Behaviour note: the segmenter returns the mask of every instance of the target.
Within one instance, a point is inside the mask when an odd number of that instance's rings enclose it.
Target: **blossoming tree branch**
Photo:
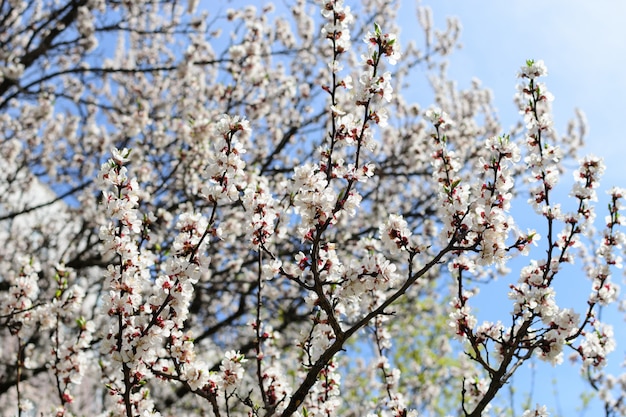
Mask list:
[[[0,4],[0,159],[4,168],[0,181],[0,414],[23,416],[287,416],[548,415],[546,405],[509,409],[505,389],[518,369],[533,358],[559,366],[567,356],[576,362],[608,415],[626,415],[623,375],[607,373],[607,355],[615,349],[612,326],[600,320],[601,308],[617,302],[619,289],[612,275],[621,266],[623,189],[611,188],[609,206],[595,210],[603,162],[594,156],[577,157],[585,129],[580,119],[562,136],[554,131],[544,61],[526,60],[517,74],[520,125],[507,132],[500,126],[488,91],[477,81],[464,91],[446,78],[445,60],[458,43],[459,23],[450,18],[444,30],[434,29],[430,8],[418,7],[417,21],[424,35],[417,41],[397,38],[395,0],[370,0],[347,5],[341,0],[291,1],[279,6],[203,9],[197,1],[36,0],[29,2],[5,1]],[[511,283],[498,321],[479,321],[477,291],[497,278]],[[575,264],[589,295],[574,309],[558,305],[554,284],[564,279],[566,264]],[[425,108],[408,100],[414,78],[427,73],[433,99]],[[567,161],[579,161],[568,201],[559,201],[555,192]],[[530,204],[535,220],[515,215],[517,206]],[[518,270],[508,268],[515,257],[525,266]]]

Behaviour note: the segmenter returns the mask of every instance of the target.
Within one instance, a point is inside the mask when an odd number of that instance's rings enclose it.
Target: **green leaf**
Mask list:
[[[82,317],[77,318],[76,321],[77,324],[80,329],[85,329],[86,325],[86,320],[85,318],[81,316]]]
[[[375,33],[377,36],[381,36],[381,30],[380,26],[376,23],[374,23],[374,27]]]

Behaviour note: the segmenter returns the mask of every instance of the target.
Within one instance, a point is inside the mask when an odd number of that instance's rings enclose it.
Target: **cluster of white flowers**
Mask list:
[[[206,263],[200,260],[198,250],[206,233],[210,232],[215,236],[219,236],[222,232],[217,228],[208,230],[208,221],[199,213],[182,213],[177,222],[175,227],[180,231],[172,244],[172,248],[177,258],[188,258],[188,262],[206,266]],[[173,266],[171,268],[174,272],[177,268]],[[177,276],[177,273],[172,272],[171,275]],[[196,276],[194,280],[198,280]]]
[[[393,417],[400,417],[410,415],[417,415],[416,410],[407,410],[407,402],[405,397],[399,390],[400,377],[401,373],[399,368],[393,367],[386,355],[392,346],[392,337],[385,323],[389,321],[389,316],[377,316],[373,321],[374,333],[373,335],[377,352],[377,356],[372,363],[375,367],[377,372],[382,375],[382,383],[380,388],[386,395],[384,400],[378,404],[379,411],[379,415]]]
[[[227,351],[225,354],[220,366],[220,374],[222,386],[226,390],[235,388],[243,377],[244,373],[243,363],[247,362],[247,360],[243,354],[235,351]]]
[[[345,305],[348,312],[352,311],[356,314],[361,311],[375,309],[383,298],[386,291],[396,286],[400,281],[400,276],[395,265],[382,254],[378,252],[369,252],[357,261],[355,259],[347,265],[342,280],[342,285],[338,295]],[[349,317],[351,313],[347,313]]]
[[[542,60],[527,60],[526,65],[521,67],[518,73],[518,78],[527,78],[533,80],[538,77],[547,76],[548,74],[547,68]]]
[[[517,317],[522,317],[526,320],[531,320],[535,317],[539,317],[545,326],[545,330],[541,332],[535,332],[536,353],[538,357],[553,364],[561,363],[563,359],[563,348],[570,338],[575,335],[579,328],[579,314],[570,309],[560,309],[556,303],[554,289],[548,285],[545,277],[546,271],[546,262],[531,261],[531,265],[523,268],[518,285],[512,285],[508,297],[514,301],[513,314]]]
[[[571,192],[571,195],[582,201],[588,201],[593,202],[597,201],[597,195],[596,191],[599,186],[599,181],[605,169],[603,161],[599,158],[593,155],[586,155],[580,162],[580,168],[573,173],[575,181],[575,183]]]
[[[571,338],[575,335],[579,328],[580,322],[580,318],[579,314],[570,309],[560,309],[552,316],[542,316],[542,320],[547,329],[543,334],[538,344],[538,348],[535,352],[539,358],[554,365],[562,363],[563,359],[563,349]]]
[[[52,350],[54,360],[50,367],[54,371],[61,396],[62,404],[56,414],[62,417],[67,410],[66,404],[71,404],[73,400],[72,389],[80,384],[88,369],[89,350],[95,329],[95,323],[81,316],[76,317],[84,300],[85,294],[84,290],[79,284],[69,285],[70,273],[63,266],[58,265],[55,279],[57,286],[56,296],[50,304],[48,314],[42,318],[42,324],[44,328],[49,327],[55,329],[56,333]],[[62,322],[68,322],[74,319],[77,327],[74,332],[63,331],[63,327],[58,324]]]
[[[502,265],[507,258],[507,249],[506,240],[514,223],[513,219],[508,213],[512,196],[510,191],[514,184],[511,165],[520,159],[519,148],[507,137],[493,137],[487,140],[486,146],[490,152],[489,161],[484,161],[483,167],[485,171],[486,182],[480,186],[480,195],[474,203],[472,215],[473,228],[480,245],[480,255],[476,262],[481,265],[487,265],[495,262]]]
[[[18,80],[23,74],[25,69],[24,65],[11,59],[7,65],[0,66],[0,81],[9,80]]]
[[[323,163],[321,167],[309,163],[294,168],[294,174],[291,182],[294,198],[294,205],[296,212],[302,219],[299,228],[304,240],[312,240],[314,228],[327,224],[335,224],[344,211],[350,216],[354,216],[362,198],[358,191],[353,188],[352,184],[356,182],[364,182],[373,175],[373,168],[371,164],[365,164],[360,167],[350,164],[346,165],[343,159],[339,158],[332,165],[332,173],[333,179],[340,178],[347,180],[349,185],[339,193],[331,187],[328,178],[329,167]]]
[[[362,125],[362,121],[356,118],[353,113],[346,113],[337,109],[333,105],[332,112],[338,116],[335,120],[336,128],[335,137],[339,146],[349,145],[353,145],[357,143],[359,139],[359,135]]]
[[[472,377],[468,377],[463,380],[463,397],[464,409],[471,410],[484,396],[489,388],[490,383],[488,379],[477,376]],[[487,413],[492,408],[491,404],[488,404],[483,411],[483,413]]]
[[[397,38],[397,36],[393,33],[382,33],[380,26],[375,23],[374,28],[374,32],[368,32],[363,39],[368,46],[368,52],[366,56],[366,63],[371,66],[375,66],[375,57],[385,55],[388,61],[391,65],[395,65],[402,56]]]
[[[379,226],[379,230],[380,238],[384,245],[392,254],[396,254],[402,251],[410,250],[411,244],[410,240],[412,234],[408,226],[408,224],[401,215],[391,214],[386,222]]]
[[[525,410],[521,417],[549,417],[549,414],[546,406],[543,406],[537,405],[535,409],[531,410]]]
[[[439,147],[432,155],[433,179],[440,186],[438,193],[441,204],[438,208],[443,224],[440,235],[445,242],[453,239],[461,244],[469,244],[468,235],[471,229],[471,217],[467,215],[470,206],[471,192],[470,184],[464,183],[459,173],[460,164],[454,151],[446,149],[444,138],[440,136],[440,128],[435,124],[437,131],[435,140]]]
[[[241,142],[250,136],[250,126],[248,121],[242,117],[223,115],[215,125],[215,134],[208,139],[213,150],[209,155],[209,159],[206,163],[206,170],[205,174],[208,179],[201,191],[208,202],[219,203],[237,201],[241,192],[246,186],[244,170],[245,162],[241,157],[246,151]]]
[[[298,343],[298,347],[302,349],[307,358],[305,362],[311,364],[318,360],[321,356],[331,345],[335,341],[336,337],[335,333],[330,323],[331,319],[326,312],[317,306],[312,308],[312,324],[310,330],[303,329],[301,332],[301,337]],[[318,303],[319,298],[312,294],[306,300],[308,305],[314,305]],[[340,316],[343,309],[342,305],[337,308],[337,316]]]
[[[219,232],[201,214],[181,213],[176,226],[179,232],[171,245],[172,256],[161,264],[161,274],[152,283],[149,270],[155,266],[153,255],[146,249],[138,246],[138,238],[144,235],[143,224],[137,209],[139,199],[137,180],[129,177],[125,165],[129,162],[130,150],[113,150],[113,157],[103,165],[99,178],[104,188],[113,188],[103,192],[107,214],[113,221],[102,227],[100,235],[107,249],[116,255],[116,264],[108,266],[105,284],[109,290],[103,300],[102,311],[112,318],[105,329],[101,349],[112,361],[122,363],[126,374],[123,378],[116,374],[109,375],[109,389],[112,394],[124,397],[129,390],[144,393],[138,396],[132,395],[132,406],[139,412],[152,413],[153,403],[147,400],[147,389],[143,382],[153,377],[155,372],[162,378],[172,377],[186,381],[194,390],[216,385],[215,375],[210,375],[203,361],[191,362],[195,356],[193,343],[184,331],[184,324],[189,314],[189,306],[194,290],[193,286],[208,267],[210,259],[204,254],[203,244],[207,235],[218,236]],[[153,216],[147,215],[147,220],[153,221]],[[163,347],[167,339],[167,352]]]
[[[251,241],[254,246],[264,245],[269,237],[274,234],[274,230],[275,224],[279,217],[275,202],[268,185],[267,179],[263,177],[259,177],[256,183],[251,183],[245,190],[242,199],[244,207],[249,214],[248,219],[249,232],[251,235]]]
[[[519,285],[512,285],[509,298],[515,300],[514,307],[514,313],[522,315],[526,318],[530,318],[533,314],[551,317],[555,312],[556,306],[553,299],[554,293],[554,289],[550,287],[547,281],[546,276],[547,265],[545,260],[531,260],[529,265],[523,267],[520,273]]]
[[[431,107],[425,111],[424,115],[427,120],[438,130],[446,130],[454,125],[454,123],[448,114],[444,111],[439,108]]]
[[[622,257],[614,252],[626,246],[626,235],[621,231],[616,228],[623,224],[623,215],[620,214],[626,207],[623,202],[626,190],[614,187],[607,191],[611,198],[609,205],[609,214],[605,219],[606,226],[603,238],[596,252],[596,258],[599,262],[587,269],[587,273],[593,282],[589,302],[593,304],[598,303],[604,306],[616,301],[619,295],[620,287],[615,283],[610,280],[611,274],[611,267],[622,268]]]
[[[500,364],[506,352],[505,345],[502,341],[510,340],[511,333],[511,329],[505,326],[499,321],[495,323],[486,321],[476,327],[475,334],[475,339],[478,344],[486,347],[489,341],[493,341],[493,348],[489,349],[489,363],[491,366]]]
[[[129,178],[125,164],[129,162],[130,150],[113,149],[111,159],[103,164],[98,177],[103,191],[104,205],[110,222],[100,228],[100,237],[107,252],[115,256],[116,262],[107,267],[104,285],[107,290],[102,301],[101,311],[110,318],[108,324],[102,328],[102,341],[101,350],[114,363],[123,364],[126,375],[109,375],[110,380],[109,389],[110,393],[122,397],[131,390],[138,388],[131,397],[132,406],[140,413],[153,410],[153,403],[148,400],[146,387],[139,388],[145,377],[151,374],[147,366],[157,354],[154,342],[145,337],[149,321],[149,317],[140,313],[144,308],[145,294],[149,292],[152,286],[148,269],[151,264],[151,258],[140,252],[137,240],[141,233],[143,224],[137,208],[139,200],[138,192],[139,188],[135,178]]]
[[[328,22],[324,24],[321,31],[322,35],[331,40],[333,43],[336,53],[342,53],[347,51],[351,48],[350,26],[354,19],[354,17],[349,6],[345,6],[343,0],[321,0],[321,11],[322,15]],[[336,57],[333,57],[333,68],[339,70],[340,68],[335,65]]]
[[[323,224],[333,217],[333,211],[337,197],[335,192],[332,188],[328,187],[328,181],[325,174],[316,166],[308,163],[294,169],[292,188],[294,196],[294,204],[296,211],[301,217],[302,221],[300,222],[299,231],[303,239],[308,240],[312,239],[313,229],[317,226]]]
[[[461,296],[461,298],[455,297],[450,303],[452,310],[449,314],[450,321],[449,322],[449,326],[455,329],[455,336],[461,340],[465,340],[468,335],[472,332],[477,323],[477,319],[474,314],[472,314],[468,300],[477,293],[477,289],[473,291],[464,291]],[[457,269],[463,269],[461,266]]]
[[[36,258],[28,258],[18,255],[16,264],[20,266],[17,269],[19,273],[7,274],[5,278],[9,284],[9,290],[5,292],[0,293],[0,316],[7,317],[13,317],[16,323],[15,331],[19,331],[23,325],[33,319],[33,313],[32,309],[35,307],[39,292],[38,277],[37,275],[40,270],[40,265]]]
[[[359,84],[355,98],[357,105],[372,106],[376,109],[375,115],[372,119],[381,126],[385,126],[387,122],[387,115],[384,109],[378,109],[379,105],[381,101],[390,102],[393,97],[393,88],[391,84],[391,72],[384,72],[382,75],[378,73],[378,67],[382,56],[386,56],[388,61],[391,65],[395,65],[401,56],[400,50],[395,34],[391,33],[383,33],[378,25],[375,23],[374,32],[369,32],[364,36],[364,41],[368,47],[367,53],[361,57],[367,67],[371,67],[371,71],[362,73],[358,80]]]
[[[375,105],[379,104],[381,100],[388,102],[393,98],[393,88],[390,81],[391,79],[391,72],[386,72],[381,75],[366,73],[362,74],[359,78],[359,84],[355,98],[358,105],[366,105],[368,104]],[[387,118],[386,114],[381,109],[378,114],[383,114],[383,126],[385,123]]]
[[[529,60],[525,66],[521,67],[518,77],[529,80],[528,84],[518,84],[518,90],[517,99],[521,106],[520,113],[524,115],[527,130],[526,141],[528,151],[525,161],[530,170],[529,183],[539,183],[531,189],[531,196],[529,202],[537,212],[549,217],[555,218],[558,206],[550,207],[547,195],[555,186],[559,178],[560,172],[558,164],[562,157],[562,150],[548,142],[548,138],[553,134],[550,104],[554,98],[547,88],[545,84],[536,80],[538,77],[548,75],[542,62]]]
[[[389,116],[383,104],[390,102],[393,97],[393,90],[390,71],[379,74],[380,60],[382,56],[387,56],[390,63],[394,64],[400,56],[399,48],[394,34],[383,34],[379,26],[375,24],[375,31],[366,35],[364,40],[368,47],[368,51],[362,57],[366,70],[358,76],[358,84],[355,92],[350,95],[350,102],[345,105],[351,108],[353,103],[363,109],[363,113],[359,118],[353,113],[346,113],[337,103],[336,91],[339,86],[349,90],[353,88],[351,75],[338,82],[335,79],[335,73],[342,67],[336,61],[337,56],[344,51],[334,44],[333,64],[331,68],[333,72],[333,82],[331,87],[323,87],[331,95],[332,101],[330,108],[333,120],[332,131],[330,135],[332,142],[329,148],[332,150],[336,146],[357,145],[355,156],[355,165],[347,170],[355,173],[354,177],[362,178],[369,176],[360,163],[360,154],[362,148],[372,151],[376,150],[376,144],[371,127],[371,122],[385,128]],[[343,159],[339,158],[333,161],[332,151],[323,148],[322,153],[328,160],[327,166],[322,166],[322,170],[328,173],[329,177],[343,175],[333,171],[337,169],[345,171]]]
[[[269,366],[263,370],[262,378],[263,382],[263,388],[266,394],[268,403],[271,407],[279,404],[284,403],[284,399],[291,395],[291,387],[287,384],[286,379],[287,379],[285,370],[276,364]]]
[[[585,338],[581,343],[578,350],[583,359],[583,366],[604,367],[606,364],[606,356],[613,351],[616,345],[612,326],[594,321],[593,329],[584,333]]]
[[[259,41],[259,36],[264,29],[263,27],[264,15],[271,10],[263,8],[260,14],[256,6],[252,5],[248,5],[241,11],[230,9],[226,10],[230,20],[241,19],[241,23],[246,29],[240,43],[231,45],[228,50],[231,59],[227,66],[228,70],[237,81],[245,79],[258,87],[264,86],[267,81],[265,76],[266,72],[263,61],[263,55],[268,53],[269,49],[267,45]]]
[[[88,51],[94,50],[98,45],[98,40],[95,35],[95,30],[94,17],[88,6],[80,6],[77,10],[77,30],[81,36],[80,39],[81,45]]]
[[[333,361],[328,364],[320,373],[317,381],[313,386],[303,405],[307,416],[316,417],[320,417],[336,415],[342,403],[340,388],[341,382],[341,376],[337,364]]]
[[[42,296],[42,290],[38,283],[45,271],[37,258],[24,256],[17,254],[11,261],[12,267],[2,275],[2,279],[7,285],[6,290],[0,293],[0,318],[10,334],[17,342],[18,355],[25,355],[19,362],[27,371],[44,366],[52,371],[57,386],[57,415],[64,416],[68,414],[68,406],[74,402],[74,391],[80,383],[88,368],[89,351],[95,326],[93,322],[80,317],[80,306],[84,302],[85,290],[61,264],[56,266],[56,275],[46,284],[54,290],[54,297],[50,300]],[[44,355],[33,355],[34,346],[32,341],[45,332],[53,335]],[[11,352],[12,343],[8,336],[0,351]],[[32,404],[25,398],[21,399],[20,409],[25,410]]]

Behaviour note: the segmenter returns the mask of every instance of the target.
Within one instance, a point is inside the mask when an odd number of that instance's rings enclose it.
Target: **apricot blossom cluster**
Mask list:
[[[494,394],[519,366],[532,355],[554,364],[562,363],[565,347],[578,345],[576,352],[582,357],[584,366],[601,367],[615,345],[612,328],[597,319],[595,305],[616,302],[618,288],[610,279],[609,266],[620,263],[612,252],[622,245],[623,238],[614,239],[614,228],[617,217],[609,216],[604,240],[596,253],[598,265],[589,269],[593,287],[588,309],[582,314],[569,308],[562,308],[557,305],[553,283],[564,263],[574,263],[574,250],[592,227],[594,217],[593,204],[604,164],[593,156],[582,158],[571,194],[578,206],[574,213],[563,213],[560,205],[552,202],[552,192],[558,180],[562,153],[550,140],[553,136],[549,103],[552,98],[544,83],[537,80],[548,73],[543,62],[529,60],[519,73],[519,77],[528,83],[520,85],[518,101],[525,119],[527,152],[524,161],[530,172],[528,181],[531,185],[529,202],[546,221],[547,237],[547,259],[533,260],[521,269],[518,283],[511,286],[509,297],[513,303],[512,316],[513,324],[508,326],[499,321],[479,324],[472,312],[469,301],[478,291],[465,289],[465,276],[476,274],[479,265],[487,265],[494,262],[503,264],[513,249],[527,255],[529,242],[536,243],[539,237],[534,230],[525,234],[517,233],[517,239],[513,244],[507,243],[511,231],[515,226],[508,213],[514,178],[506,172],[520,160],[520,150],[506,137],[492,138],[487,141],[489,152],[484,165],[485,172],[483,185],[479,188],[464,184],[454,160],[454,152],[446,150],[445,130],[447,115],[439,111],[431,111],[429,118],[435,129],[433,136],[438,148],[434,165],[441,191],[442,215],[447,220],[442,231],[443,240],[452,242],[457,255],[448,265],[458,284],[458,295],[451,303],[450,324],[460,339],[467,345],[466,352],[485,371],[489,378],[481,378],[478,374],[470,377],[463,392],[466,415],[477,415],[488,409]],[[617,212],[619,190],[613,190],[610,213]],[[563,225],[562,230],[556,234],[557,223]]]

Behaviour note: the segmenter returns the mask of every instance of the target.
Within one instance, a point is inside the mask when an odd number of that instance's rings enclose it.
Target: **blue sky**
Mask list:
[[[468,86],[471,79],[477,77],[493,91],[500,118],[505,129],[520,119],[511,97],[515,94],[516,72],[527,58],[544,59],[550,74],[544,81],[555,96],[553,107],[556,128],[561,134],[576,108],[581,108],[587,116],[588,132],[584,153],[592,153],[603,158],[607,166],[599,195],[598,219],[604,219],[607,198],[603,192],[611,185],[626,187],[624,158],[626,154],[626,137],[622,123],[626,118],[626,2],[609,1],[553,0],[498,1],[494,0],[440,0],[420,2],[432,8],[436,27],[445,28],[445,16],[457,16],[463,27],[461,35],[462,49],[455,51],[450,58],[448,73],[462,87]],[[579,382],[578,367],[565,364],[556,368],[538,363],[534,381],[528,367],[524,367],[513,381],[517,391],[523,395],[534,383],[533,402],[544,403],[564,416],[602,415],[597,403],[583,415],[578,409],[580,392],[589,388]],[[573,267],[564,278],[557,290],[558,303],[582,306],[589,291],[589,281],[582,278],[583,273]],[[400,41],[406,44],[412,37],[421,36],[408,29],[415,27],[415,1],[403,1]],[[624,358],[625,344],[623,316],[613,311],[610,315],[616,335],[622,342],[611,358],[618,365]],[[513,276],[482,292],[483,300],[502,300],[507,291],[508,284],[516,279],[515,270]],[[496,302],[481,311],[492,320],[504,319],[511,305],[504,299],[501,304]],[[563,191],[565,196],[572,178],[568,172]],[[622,275],[613,278],[621,284]],[[518,409],[522,395],[515,401]],[[421,105],[429,105],[418,98]]]

